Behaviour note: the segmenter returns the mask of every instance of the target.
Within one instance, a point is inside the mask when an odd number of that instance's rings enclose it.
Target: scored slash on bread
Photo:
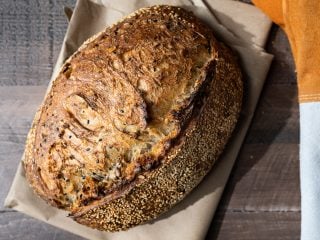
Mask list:
[[[79,48],[66,62],[55,80],[44,102],[36,115],[27,140],[24,162],[26,177],[37,194],[51,205],[70,211],[70,216],[77,222],[100,230],[111,231],[123,230],[155,218],[183,199],[203,178],[209,171],[219,156],[233,131],[241,108],[243,88],[241,72],[233,54],[229,49],[215,39],[212,31],[191,13],[179,7],[167,6],[156,6],[141,9],[109,28],[96,35]]]

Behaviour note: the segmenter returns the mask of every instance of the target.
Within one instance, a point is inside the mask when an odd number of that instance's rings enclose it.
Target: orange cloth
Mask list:
[[[289,39],[295,61],[298,79],[299,97],[300,102],[320,102],[320,0],[253,0],[254,4],[265,12],[271,19],[285,30]]]

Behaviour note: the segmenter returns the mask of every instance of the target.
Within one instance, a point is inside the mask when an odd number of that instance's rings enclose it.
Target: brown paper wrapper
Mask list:
[[[6,206],[12,208],[60,228],[89,239],[105,239],[112,240],[135,239],[147,239],[160,240],[182,239],[187,240],[204,239],[230,173],[250,123],[267,73],[272,60],[272,56],[264,52],[264,46],[271,24],[269,19],[253,6],[229,0],[209,0],[205,1],[199,0],[176,0],[172,1],[160,0],[121,0],[117,1],[105,0],[78,0],[71,18],[58,60],[51,79],[54,79],[66,58],[76,51],[83,42],[91,36],[119,20],[128,14],[140,8],[157,4],[166,4],[182,6],[192,11],[211,26],[220,40],[228,44],[238,53],[242,66],[245,78],[245,94],[244,105],[239,122],[231,140],[226,147],[225,151],[211,172],[195,190],[180,203],[154,221],[133,228],[127,231],[112,233],[103,232],[80,225],[67,217],[67,212],[51,207],[33,193],[26,180],[24,170],[20,163],[12,185],[5,202]],[[67,10],[70,18],[71,12]]]

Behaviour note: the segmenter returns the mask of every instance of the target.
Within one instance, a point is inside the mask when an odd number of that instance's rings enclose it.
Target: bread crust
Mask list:
[[[156,6],[150,8],[142,9],[127,17],[124,21],[133,21],[142,16],[147,20],[151,15],[168,15],[173,14],[173,21],[185,21],[199,29],[200,34],[207,34],[207,38],[210,43],[210,50],[211,58],[204,67],[202,79],[195,87],[195,91],[183,103],[176,113],[180,131],[170,141],[170,148],[163,152],[158,161],[151,169],[147,169],[131,179],[113,189],[102,197],[94,199],[86,204],[80,203],[69,207],[64,205],[55,198],[39,171],[39,166],[34,152],[39,124],[48,105],[48,100],[43,104],[37,113],[27,139],[24,164],[28,181],[37,194],[51,205],[72,211],[70,216],[79,223],[104,231],[120,231],[138,225],[155,218],[183,199],[203,178],[210,170],[223,150],[236,124],[241,107],[243,91],[242,74],[232,51],[222,44],[217,42],[214,38],[211,30],[201,23],[190,13],[180,8],[168,6]],[[104,31],[89,39],[78,51],[66,61],[57,79],[68,70],[68,68],[77,56],[101,40],[105,33]],[[137,116],[143,116],[144,107],[142,102],[137,108],[141,110]],[[140,119],[136,117],[135,119],[140,128],[143,124],[143,117]],[[50,90],[46,99],[55,97],[55,93]],[[117,28],[123,21],[110,28]],[[140,166],[144,166],[149,162],[145,162]],[[192,109],[187,111],[189,104]],[[139,102],[138,96],[135,102]]]

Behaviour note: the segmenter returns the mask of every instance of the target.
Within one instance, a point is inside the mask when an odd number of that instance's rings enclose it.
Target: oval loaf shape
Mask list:
[[[36,115],[27,139],[24,163],[27,178],[34,191],[43,199],[53,206],[69,211],[72,218],[79,223],[104,231],[117,231],[127,229],[155,218],[183,199],[203,178],[209,171],[223,150],[236,124],[241,107],[243,87],[241,72],[232,51],[215,39],[212,30],[199,20],[190,12],[178,7],[168,6],[155,6],[139,10],[116,24],[99,33],[84,43],[65,63]]]

